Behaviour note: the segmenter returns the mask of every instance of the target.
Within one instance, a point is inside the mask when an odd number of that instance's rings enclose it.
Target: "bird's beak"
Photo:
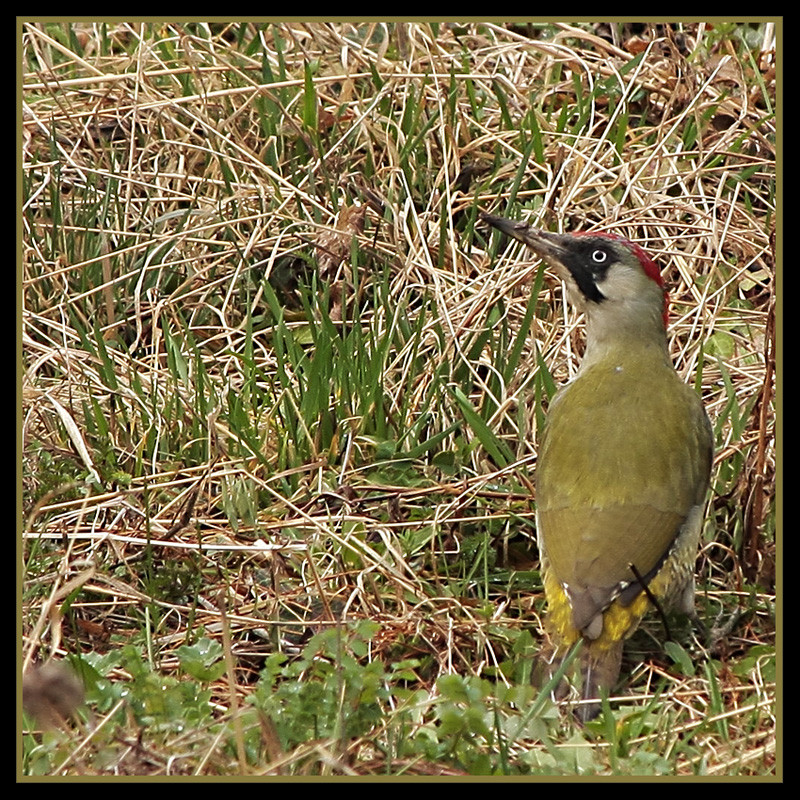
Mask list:
[[[552,233],[535,228],[523,222],[518,222],[505,218],[482,213],[481,218],[490,225],[505,234],[527,245],[538,255],[553,266],[558,267],[563,266],[564,244],[565,237],[559,234]]]

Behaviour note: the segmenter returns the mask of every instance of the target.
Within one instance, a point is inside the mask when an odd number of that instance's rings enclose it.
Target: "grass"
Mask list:
[[[22,489],[21,648],[27,691],[18,770],[23,776],[231,776],[664,775],[774,778],[782,773],[776,744],[775,557],[775,32],[772,23],[653,25],[479,24],[65,23],[22,23]],[[656,618],[647,622],[626,648],[625,683],[597,721],[582,728],[530,686],[543,609],[530,487],[547,400],[580,363],[581,325],[562,303],[561,286],[516,246],[509,249],[475,222],[480,208],[561,229],[612,228],[641,243],[661,263],[672,293],[670,344],[678,371],[702,393],[714,425],[717,453],[697,574],[699,615],[710,623],[741,613],[738,623],[713,653],[688,630],[664,646]]]

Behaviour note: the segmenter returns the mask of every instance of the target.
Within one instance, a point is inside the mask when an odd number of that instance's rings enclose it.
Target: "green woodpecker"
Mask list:
[[[536,477],[537,527],[552,647],[548,660],[551,674],[580,637],[584,643],[581,649],[582,699],[577,715],[585,721],[598,713],[600,692],[610,692],[618,680],[624,640],[632,634],[654,599],[661,606],[694,613],[694,569],[713,454],[713,438],[710,424],[698,394],[679,378],[669,356],[666,332],[667,298],[659,269],[638,245],[608,233],[554,234],[503,218],[483,215],[486,222],[528,246],[564,279],[570,298],[585,315],[586,348],[578,373],[552,400],[538,452]]]

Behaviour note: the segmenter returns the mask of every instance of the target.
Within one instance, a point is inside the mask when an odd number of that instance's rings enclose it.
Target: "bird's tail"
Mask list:
[[[581,698],[582,702],[576,712],[580,720],[584,722],[596,717],[601,708],[600,701],[602,695],[611,693],[619,678],[623,648],[623,642],[614,642],[609,644],[605,642],[585,642],[580,656],[582,681],[581,690]]]
[[[571,659],[574,649],[552,648],[544,652],[534,673],[534,682],[542,689],[547,687],[556,701],[566,699],[570,694],[570,687],[575,687],[575,696],[580,700],[574,713],[582,723],[593,719],[600,712],[602,695],[612,692],[619,678],[623,648],[623,642],[589,641],[583,639],[575,658]]]

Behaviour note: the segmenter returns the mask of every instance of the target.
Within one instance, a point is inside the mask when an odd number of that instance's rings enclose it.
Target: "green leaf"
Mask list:
[[[193,645],[183,645],[177,649],[177,655],[183,670],[192,677],[203,682],[212,682],[219,679],[226,671],[222,648],[218,641],[204,637],[200,639]]]
[[[685,676],[689,677],[695,675],[695,668],[693,660],[687,651],[679,644],[673,641],[668,641],[664,643],[664,650],[681,672]]]
[[[451,387],[450,390],[457,402],[468,424],[478,439],[481,445],[491,457],[499,467],[504,467],[513,462],[515,457],[507,445],[497,437],[480,416],[466,395],[457,387]]]

